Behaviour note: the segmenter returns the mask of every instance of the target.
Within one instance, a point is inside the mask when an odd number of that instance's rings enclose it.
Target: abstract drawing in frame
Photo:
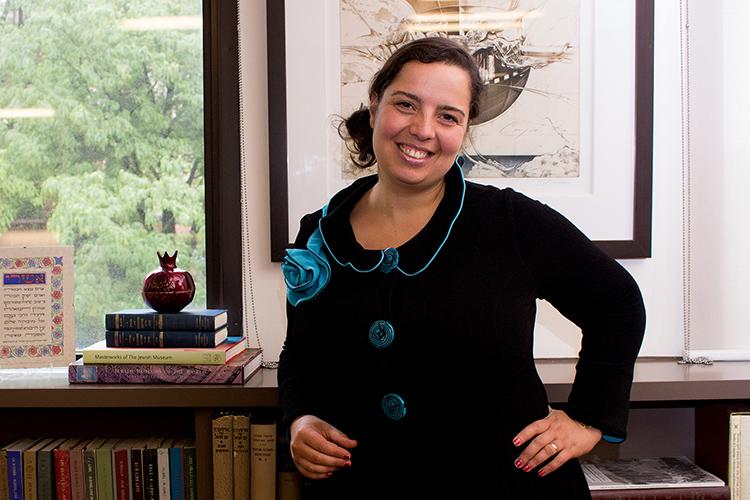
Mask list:
[[[475,120],[465,147],[464,175],[471,178],[533,177],[579,177],[579,138],[580,0],[381,0],[340,0],[341,92],[341,109],[345,113],[362,105],[372,76],[395,50],[414,39],[437,36],[454,39],[465,45],[477,62],[484,83],[483,110]],[[355,167],[345,154],[341,166],[344,179],[374,173],[375,167],[365,170]]]

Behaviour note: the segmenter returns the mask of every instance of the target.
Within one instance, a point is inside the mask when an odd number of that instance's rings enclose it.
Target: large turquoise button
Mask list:
[[[390,419],[396,421],[403,419],[406,415],[406,406],[404,400],[399,395],[392,393],[385,395],[382,401],[382,408],[386,416]]]
[[[388,273],[392,271],[398,264],[399,259],[399,255],[397,249],[393,248],[388,248],[383,251],[383,258],[381,263],[379,267],[379,270],[384,273]]]
[[[394,328],[389,322],[382,320],[378,320],[372,324],[369,330],[369,339],[372,345],[379,349],[387,348],[393,342],[395,335]]]

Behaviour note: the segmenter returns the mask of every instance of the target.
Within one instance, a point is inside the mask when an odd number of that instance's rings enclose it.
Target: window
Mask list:
[[[237,45],[236,28],[236,4],[214,0],[93,0],[81,3],[67,0],[0,0],[0,206],[0,246],[70,244],[75,250],[76,318],[77,343],[80,348],[102,338],[104,312],[143,305],[139,292],[144,275],[158,265],[156,251],[179,251],[178,265],[192,273],[198,287],[192,307],[229,307],[232,333],[241,331],[241,296],[238,272],[229,273],[231,265],[240,266],[238,161],[232,169],[215,160],[223,156],[239,158],[238,123],[216,120],[214,113],[237,110],[236,87]],[[233,261],[222,262],[221,252],[231,253]],[[227,182],[237,186],[225,193]],[[237,214],[226,220],[225,211]],[[225,225],[236,219],[235,227]]]

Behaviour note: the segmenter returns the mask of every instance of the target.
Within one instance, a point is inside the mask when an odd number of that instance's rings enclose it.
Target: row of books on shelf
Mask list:
[[[188,310],[177,313],[159,313],[146,309],[136,309],[105,314],[105,339],[83,349],[83,357],[69,365],[68,376],[70,383],[170,383],[193,384],[244,384],[261,365],[261,349],[250,348],[245,337],[227,335],[227,309],[212,309]]]
[[[301,476],[296,470],[291,458],[286,437],[277,433],[277,424],[269,421],[255,422],[246,414],[224,414],[212,419],[213,500],[299,500],[301,496]]]
[[[90,500],[123,500],[196,499],[196,449],[193,439],[156,436],[148,438],[23,438],[8,444],[0,450],[0,499],[19,500]]]

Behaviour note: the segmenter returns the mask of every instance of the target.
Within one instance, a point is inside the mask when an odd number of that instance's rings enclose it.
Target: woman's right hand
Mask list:
[[[343,433],[328,423],[312,415],[304,415],[295,419],[290,426],[291,441],[290,445],[293,461],[302,475],[311,479],[321,479],[329,477],[338,469],[351,466],[351,455],[348,449],[353,448],[357,445],[356,441],[349,438]]]

